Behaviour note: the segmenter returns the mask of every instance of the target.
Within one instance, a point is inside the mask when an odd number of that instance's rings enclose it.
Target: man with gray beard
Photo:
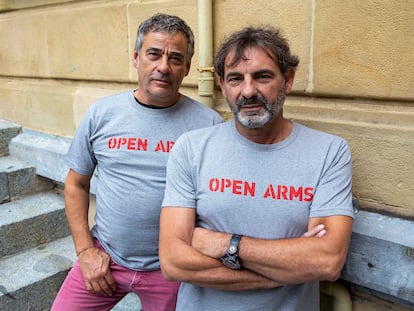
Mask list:
[[[319,280],[335,280],[339,277],[346,258],[352,230],[353,216],[351,188],[352,182],[351,154],[346,141],[339,137],[308,128],[283,117],[285,97],[292,89],[298,58],[291,54],[287,40],[276,30],[270,27],[257,28],[249,27],[232,34],[219,48],[214,64],[222,92],[234,115],[234,119],[219,125],[186,133],[177,140],[168,160],[166,186],[160,225],[160,262],[163,275],[168,280],[182,281],[178,295],[177,311],[242,310],[319,310]]]

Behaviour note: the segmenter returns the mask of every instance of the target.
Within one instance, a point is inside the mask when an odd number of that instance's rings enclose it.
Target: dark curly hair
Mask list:
[[[245,59],[244,53],[247,48],[254,47],[258,47],[264,50],[279,66],[281,73],[284,75],[289,68],[296,69],[299,63],[299,58],[295,55],[291,54],[287,39],[283,37],[280,30],[269,26],[263,27],[247,27],[230,35],[221,45],[216,54],[214,65],[215,71],[219,77],[224,78],[224,71],[225,61],[230,52],[234,52],[232,59],[230,62],[231,67],[241,60]]]

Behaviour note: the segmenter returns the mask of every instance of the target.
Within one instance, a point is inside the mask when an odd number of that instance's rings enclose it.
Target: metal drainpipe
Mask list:
[[[198,94],[201,98],[200,99],[203,103],[210,107],[214,106],[213,98],[214,94],[214,78],[213,55],[213,27],[212,4],[212,0],[199,0],[198,3],[199,35],[199,65]]]
[[[337,282],[320,282],[320,291],[324,294],[333,298],[333,311],[352,311],[352,301],[348,289],[343,285]]]
[[[348,289],[344,285],[337,281],[333,282],[322,281],[320,284],[320,292],[324,294],[333,298],[333,311],[352,311],[352,302],[351,295]],[[357,214],[360,210],[358,198],[353,196],[352,199],[352,204],[354,209],[354,213]]]

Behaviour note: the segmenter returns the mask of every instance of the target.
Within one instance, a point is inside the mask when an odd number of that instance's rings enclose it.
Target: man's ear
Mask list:
[[[139,55],[137,51],[135,50],[134,49],[133,58],[134,59],[132,59],[134,67],[137,68],[139,64],[139,58],[138,60]]]
[[[188,62],[186,65],[186,71],[185,76],[187,76],[189,74],[191,66],[191,62]]]
[[[288,68],[285,74],[285,93],[288,94],[291,92],[293,85],[295,74],[295,70],[292,68]]]

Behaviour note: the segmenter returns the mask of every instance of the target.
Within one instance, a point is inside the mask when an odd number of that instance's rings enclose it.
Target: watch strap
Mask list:
[[[230,242],[225,255],[222,257],[220,259],[225,266],[231,269],[241,269],[242,265],[241,260],[238,255],[239,246],[242,235],[234,234],[233,234],[230,240]]]
[[[240,241],[242,237],[242,235],[234,234],[232,234],[229,245],[227,249],[227,253],[231,255],[233,255],[238,253]]]

